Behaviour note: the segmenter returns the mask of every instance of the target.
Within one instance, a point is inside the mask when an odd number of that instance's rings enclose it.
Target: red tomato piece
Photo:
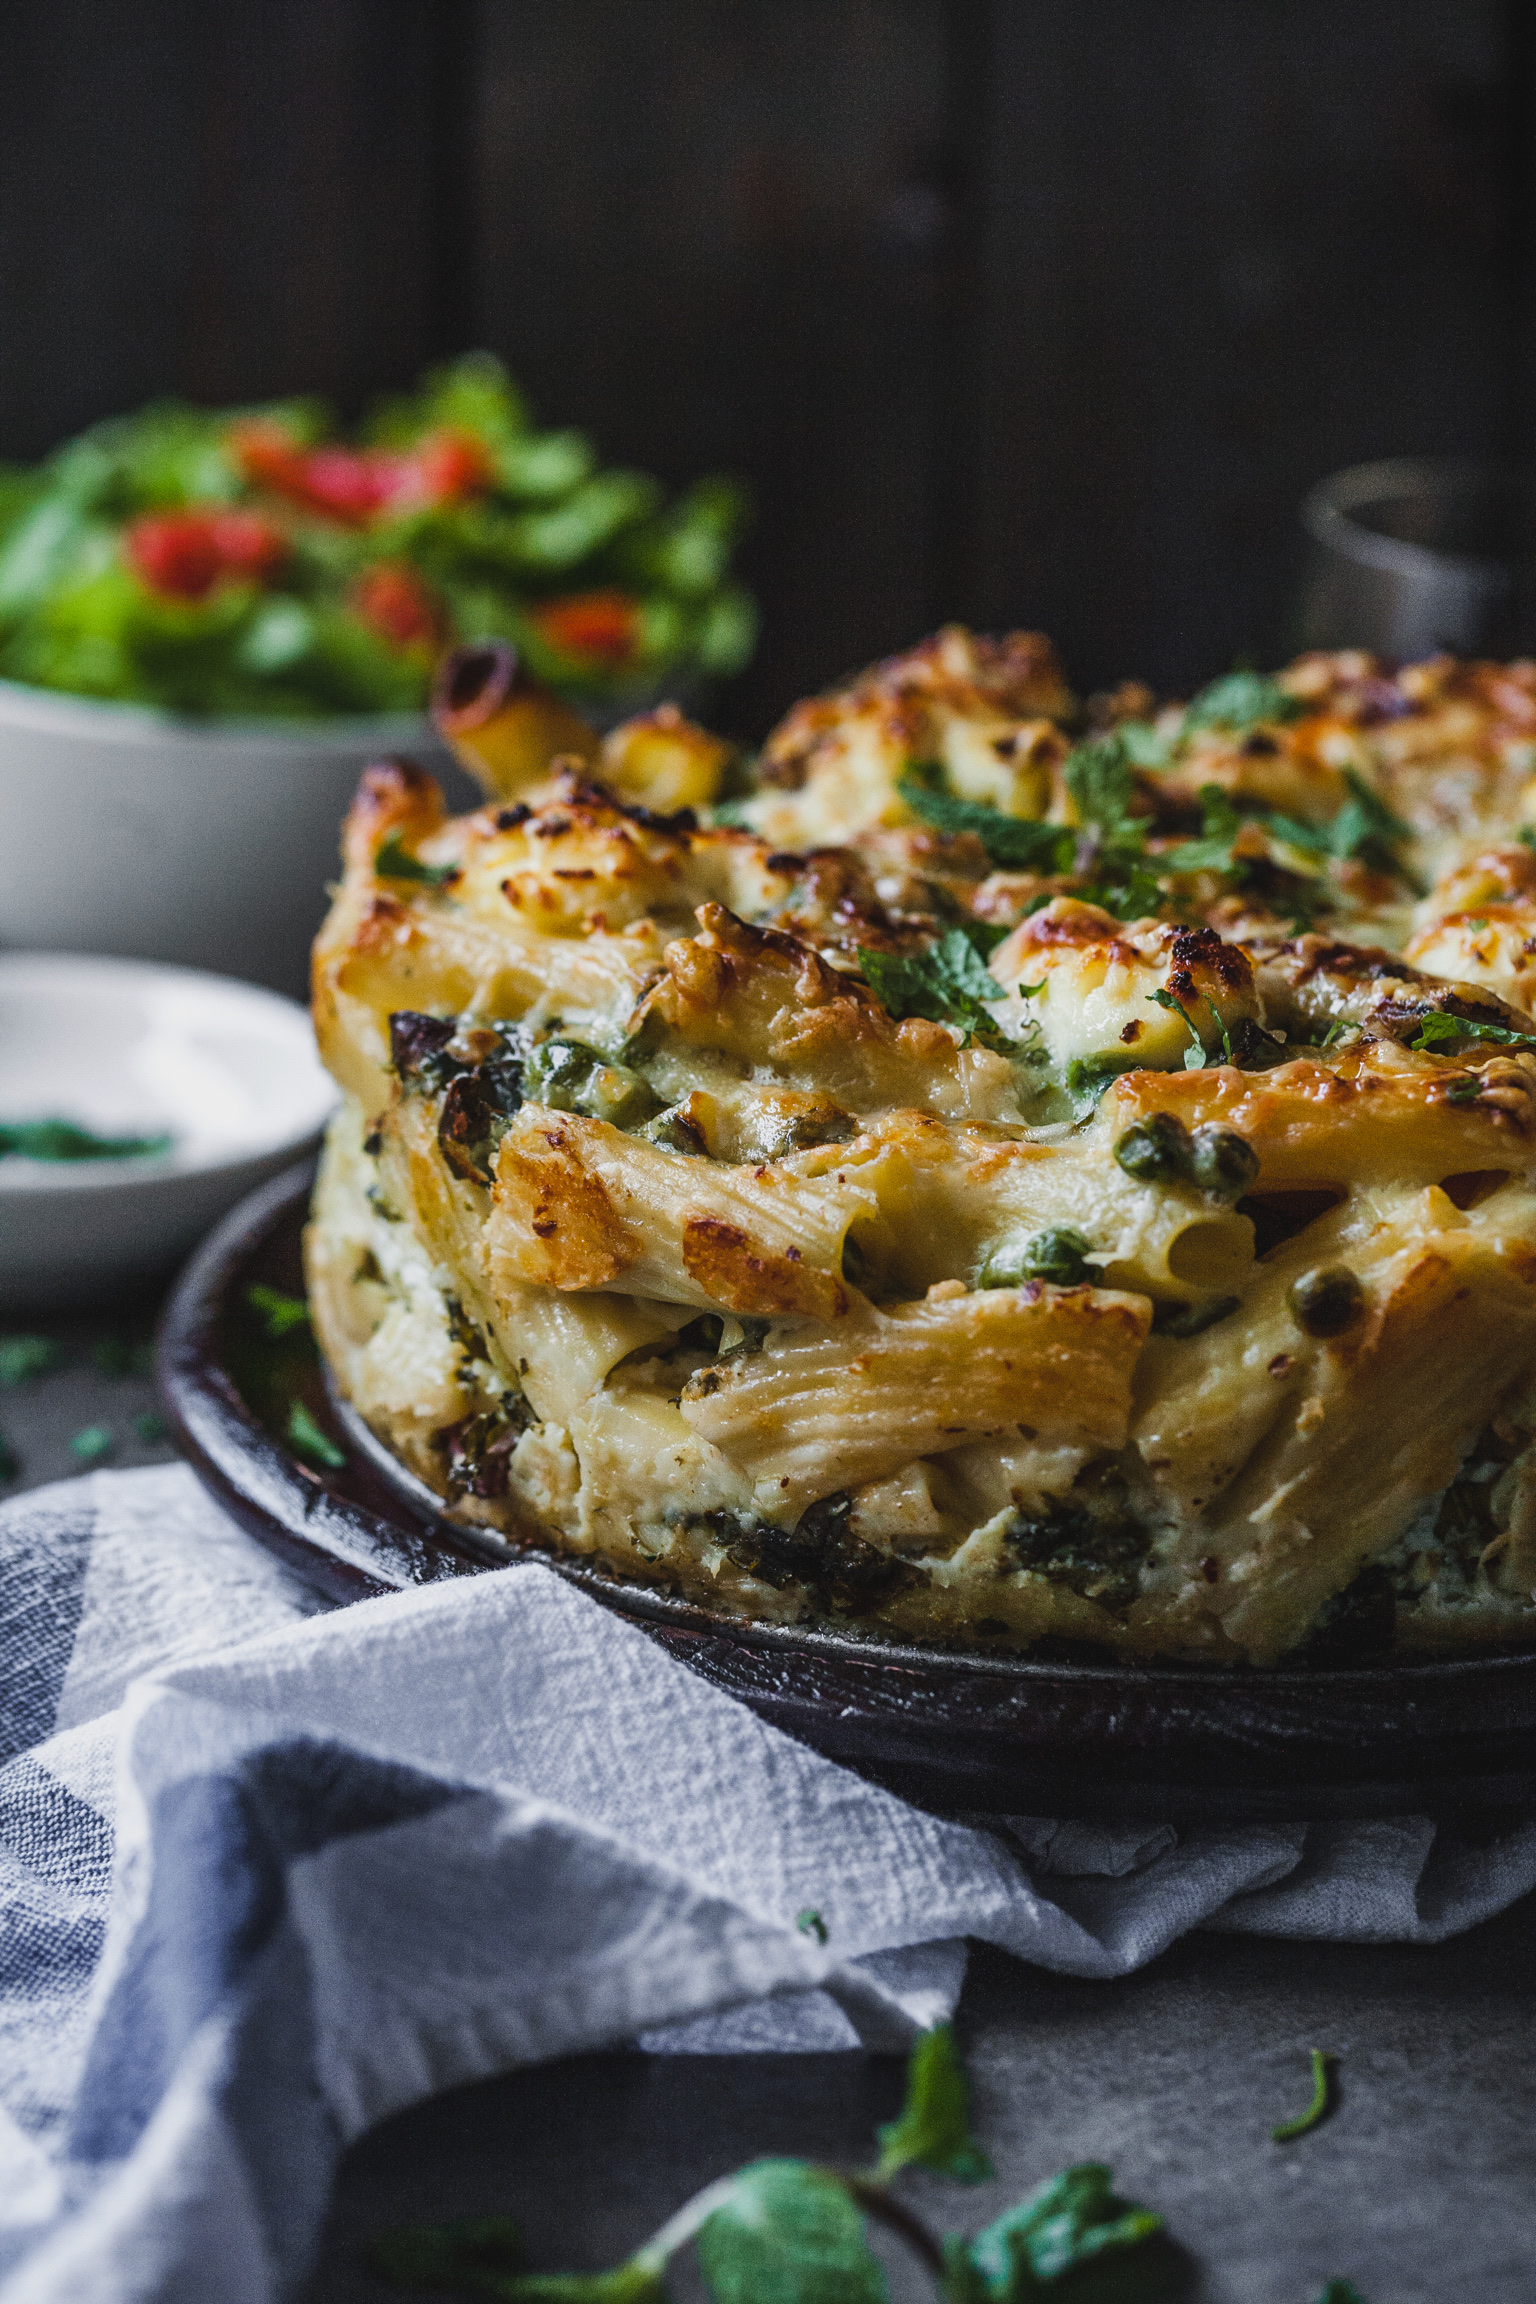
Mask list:
[[[410,468],[410,493],[413,500],[429,505],[453,503],[485,490],[495,478],[495,467],[489,452],[476,435],[446,428],[417,441],[405,460]]]
[[[631,597],[613,588],[550,599],[533,612],[533,620],[547,641],[571,654],[587,656],[616,667],[629,661],[635,654],[639,638],[639,617],[637,604]]]
[[[443,635],[443,621],[439,606],[423,579],[406,563],[380,562],[361,571],[348,588],[347,601],[354,614],[374,632],[396,648],[435,645]]]
[[[140,517],[125,532],[125,549],[130,564],[145,585],[163,596],[191,600],[205,599],[221,581],[266,582],[283,560],[287,547],[280,531],[261,515],[209,508]]]

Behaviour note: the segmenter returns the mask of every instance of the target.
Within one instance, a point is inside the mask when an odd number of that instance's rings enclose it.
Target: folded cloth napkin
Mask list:
[[[1123,1974],[1193,1927],[1356,1940],[1437,1941],[1508,1905],[1536,1884],[1536,1824],[1477,1845],[1422,1820],[1210,1830],[1101,1830],[1023,1817],[976,1826],[934,1819],[808,1751],[678,1665],[650,1637],[532,1564],[331,1610],[243,1535],[175,1468],[82,1478],[0,1510],[0,2253],[4,2304],[121,2304],[149,2298],[268,2304],[303,2282],[339,2152],[367,2124],[435,2091],[547,2057],[630,2042],[656,2052],[897,2047],[954,2008],[970,1937],[1079,1977]]]

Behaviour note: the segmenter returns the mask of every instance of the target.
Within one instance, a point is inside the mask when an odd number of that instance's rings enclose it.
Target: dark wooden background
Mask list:
[[[1327,470],[1377,454],[1532,450],[1536,8],[1514,0],[560,0],[8,0],[0,91],[0,455],[31,456],[98,415],[168,390],[214,401],[317,386],[350,407],[441,353],[484,342],[504,354],[549,419],[590,426],[608,454],[682,478],[721,465],[751,478],[761,509],[748,560],[766,612],[763,649],[730,708],[740,727],[760,729],[794,696],[952,616],[1053,630],[1083,683],[1134,673],[1173,687],[1286,643],[1299,493]]]

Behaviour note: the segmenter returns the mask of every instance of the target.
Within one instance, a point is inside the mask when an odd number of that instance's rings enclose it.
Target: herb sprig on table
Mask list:
[[[624,2262],[604,2272],[555,2275],[523,2272],[519,2227],[504,2216],[400,2227],[377,2236],[368,2253],[371,2266],[395,2287],[444,2290],[519,2304],[664,2304],[668,2266],[690,2243],[714,2304],[886,2304],[886,2275],[867,2238],[871,2223],[890,2233],[924,2265],[943,2304],[1037,2304],[1056,2295],[1069,2304],[1160,2304],[1187,2285],[1188,2260],[1168,2238],[1160,2214],[1117,2197],[1109,2169],[1094,2162],[1067,2168],[970,2236],[934,2232],[894,2186],[912,2168],[968,2184],[989,2179],[993,2170],[971,2135],[968,2080],[947,2024],[921,2036],[910,2057],[903,2110],[877,2133],[877,2157],[867,2169],[848,2169],[788,2157],[757,2160],[701,2190]],[[1333,2280],[1316,2304],[1362,2304],[1348,2280]]]

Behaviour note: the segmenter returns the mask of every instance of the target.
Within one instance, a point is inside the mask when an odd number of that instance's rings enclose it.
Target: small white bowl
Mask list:
[[[58,1308],[111,1294],[130,1283],[165,1273],[238,1198],[313,1146],[335,1102],[335,1088],[318,1060],[308,1014],[295,1003],[253,986],[190,970],[129,960],[41,953],[0,953],[0,1122],[64,1119],[100,1135],[173,1138],[165,1153],[67,1162],[0,1157],[0,1308]]]
[[[363,767],[384,756],[405,755],[439,775],[456,807],[475,806],[479,798],[422,715],[310,723],[197,721],[138,706],[106,703],[0,681],[0,937],[14,949],[103,952],[219,970],[299,996],[306,987],[309,946],[325,914],[327,883],[337,876],[339,831]]]

